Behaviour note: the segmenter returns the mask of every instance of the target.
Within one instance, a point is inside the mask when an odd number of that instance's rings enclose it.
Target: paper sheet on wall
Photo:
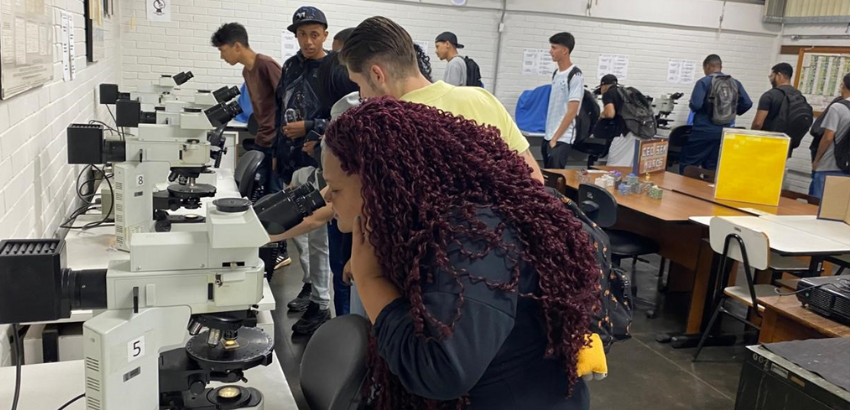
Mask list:
[[[45,5],[45,0],[1,0],[0,5],[0,14],[2,14],[2,27],[0,27],[2,58],[0,70],[2,77],[0,81],[0,98],[7,99],[28,90],[42,85],[53,79],[54,65],[53,59],[48,57],[52,51],[52,37],[54,26],[61,23],[60,19],[54,20],[53,6]]]
[[[147,18],[149,21],[164,22],[171,22],[171,10],[172,6],[170,2],[174,0],[146,0],[147,4],[146,8],[147,10]],[[100,14],[98,13],[98,21],[100,25]],[[98,12],[100,12],[100,8],[98,7]],[[99,2],[97,6],[100,6]]]
[[[289,58],[297,54],[300,47],[294,33],[287,30],[282,30],[281,45],[282,61],[285,61]]]
[[[429,55],[428,49],[429,45],[429,43],[428,41],[424,41],[414,40],[414,43],[418,45],[422,49],[425,54],[425,55]]]
[[[525,49],[523,54],[522,71],[522,75],[544,75],[551,76],[554,71],[557,70],[557,64],[551,60],[548,50],[544,49]]]
[[[68,19],[68,35],[69,53],[70,73],[70,77],[72,80],[76,78],[76,51],[75,26],[73,16],[67,13]]]
[[[618,79],[620,81],[627,79],[628,73],[629,55],[600,54],[598,60],[598,66],[597,75],[599,79],[608,74],[614,74]]]
[[[684,84],[693,83],[695,79],[697,63],[693,60],[670,59],[668,62],[667,82],[677,84],[681,83]]]
[[[70,15],[66,12],[62,11],[60,15],[61,19],[60,41],[62,48],[62,54],[63,76],[64,81],[71,81],[70,53],[69,38],[68,34]]]

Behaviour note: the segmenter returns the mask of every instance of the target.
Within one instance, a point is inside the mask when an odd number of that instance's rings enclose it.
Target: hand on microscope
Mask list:
[[[283,132],[288,138],[293,139],[301,138],[306,136],[306,126],[305,121],[296,121],[286,124],[283,128]]]

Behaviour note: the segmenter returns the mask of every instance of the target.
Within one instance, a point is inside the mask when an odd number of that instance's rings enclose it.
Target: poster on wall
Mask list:
[[[147,20],[154,22],[171,22],[171,10],[172,6],[170,2],[174,0],[147,0]]]
[[[53,66],[52,55],[49,51],[53,43],[52,7],[46,6],[44,0],[30,0],[26,1],[0,0],[0,99],[6,99],[53,80]]]
[[[598,65],[597,76],[599,80],[605,75],[610,74],[614,74],[618,79],[620,81],[626,80],[628,75],[629,55],[600,54],[598,60]]]
[[[296,39],[295,34],[287,30],[282,31],[281,45],[281,49],[282,61],[285,61],[291,57],[297,54],[300,48],[297,38]]]
[[[675,84],[690,84],[695,82],[695,78],[697,65],[696,61],[692,60],[670,59],[668,62],[668,67],[667,82]]]
[[[522,71],[522,75],[546,75],[551,76],[558,68],[556,63],[552,61],[549,50],[545,49],[525,49],[523,54]]]
[[[72,79],[71,75],[70,42],[69,44],[70,38],[69,34],[70,30],[70,22],[71,18],[70,14],[62,10],[60,13],[61,20],[60,27],[60,40],[62,55],[63,79],[66,82]]]

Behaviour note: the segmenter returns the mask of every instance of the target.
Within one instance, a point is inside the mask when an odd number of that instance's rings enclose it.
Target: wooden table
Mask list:
[[[691,223],[689,219],[695,216],[748,216],[749,214],[727,207],[667,190],[661,200],[652,199],[645,195],[620,195],[616,192],[611,192],[618,203],[618,221],[614,228],[633,232],[655,240],[660,246],[660,254],[671,262],[668,288],[686,290],[692,293],[686,329],[686,333],[695,334],[701,332],[703,324],[708,322],[711,309],[706,310],[709,295],[713,294],[711,287],[713,270],[712,263],[715,255],[708,243],[702,240],[708,237],[708,226]],[[562,170],[548,169],[547,171],[564,175],[569,193],[574,197],[579,185],[578,180],[578,170]]]
[[[850,327],[824,317],[813,312],[802,306],[795,296],[770,296],[757,299],[759,303],[765,306],[759,339],[759,343],[766,343],[821,338],[850,337]]]
[[[779,206],[769,206],[736,201],[718,200],[714,198],[714,184],[669,172],[651,174],[652,182],[667,190],[675,192],[755,215],[765,214],[782,215],[817,215],[818,206],[780,196]],[[626,174],[632,172],[630,167],[603,167],[596,167],[601,170],[616,170]]]

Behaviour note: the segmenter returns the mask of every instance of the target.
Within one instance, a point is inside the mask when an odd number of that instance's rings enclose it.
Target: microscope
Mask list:
[[[137,100],[144,104],[146,110],[151,110],[156,106],[161,106],[167,101],[177,101],[178,97],[173,93],[180,86],[191,80],[194,76],[191,71],[187,72],[181,72],[175,75],[162,74],[160,78],[151,84],[143,85],[140,90],[129,93],[123,93],[125,98]],[[119,99],[117,84],[114,90],[115,95],[107,95],[107,98]],[[101,99],[103,99],[103,88],[101,88]]]
[[[671,94],[667,93],[668,94],[663,94],[652,100],[652,106],[654,110],[658,128],[663,129],[670,129],[669,123],[673,121],[673,120],[669,118],[677,104],[677,100],[681,98],[684,94],[682,93],[675,93]]]
[[[179,114],[179,125],[142,123],[141,101],[118,98],[116,102],[116,124],[120,127],[133,127],[135,134],[122,133],[118,140],[105,138],[102,126],[94,124],[71,124],[67,130],[69,164],[92,164],[113,163],[114,181],[113,189],[117,248],[128,251],[130,238],[134,233],[170,230],[173,223],[202,223],[205,219],[198,215],[168,215],[167,210],[200,209],[202,198],[216,196],[215,185],[198,183],[198,178],[211,172],[210,167],[218,168],[226,151],[223,133],[226,123],[241,112],[241,107],[235,102],[221,102],[206,109],[186,109]],[[171,183],[166,190],[155,192],[155,185],[167,175]]]
[[[269,336],[253,327],[257,317],[252,309],[262,298],[264,268],[258,249],[269,240],[264,225],[290,229],[325,204],[320,193],[310,185],[266,199],[264,211],[256,212],[247,198],[218,198],[206,210],[205,222],[190,232],[141,232],[133,235],[130,245],[130,260],[111,261],[106,269],[74,271],[66,268],[65,241],[57,239],[4,240],[0,244],[0,324],[47,321],[69,318],[72,309],[94,309],[95,316],[83,324],[86,408],[101,410],[263,410],[263,393],[235,383],[246,382],[244,371],[273,362],[273,344]],[[216,388],[206,387],[213,381],[229,384]]]

